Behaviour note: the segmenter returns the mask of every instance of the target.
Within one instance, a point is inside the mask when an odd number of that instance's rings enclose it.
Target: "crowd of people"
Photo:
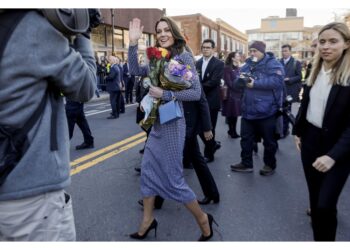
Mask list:
[[[240,52],[229,53],[224,61],[215,57],[215,42],[210,39],[203,40],[201,47],[202,57],[197,61],[176,23],[171,18],[163,17],[155,24],[156,38],[155,46],[170,55],[168,62],[172,59],[186,66],[186,82],[190,86],[182,90],[165,88],[162,81],[152,82],[156,79],[164,78],[164,71],[138,61],[138,40],[142,37],[143,27],[140,19],[136,18],[130,21],[128,60],[122,66],[118,57],[108,56],[108,64],[96,66],[88,32],[75,36],[74,47],[37,12],[30,10],[0,13],[0,18],[17,20],[17,30],[4,48],[0,66],[0,137],[1,141],[0,226],[0,240],[33,241],[64,241],[75,240],[75,228],[70,195],[63,190],[70,184],[68,148],[76,122],[84,134],[84,142],[75,149],[94,148],[94,140],[83,111],[84,103],[95,94],[96,82],[105,84],[110,97],[111,113],[107,119],[117,119],[125,110],[125,103],[133,103],[133,88],[137,78],[138,123],[142,118],[146,108],[142,102],[145,97],[159,101],[157,108],[175,101],[182,115],[164,123],[160,121],[161,112],[157,113],[152,126],[147,129],[147,140],[144,147],[140,170],[143,218],[136,232],[129,235],[133,239],[143,240],[153,229],[156,235],[158,224],[153,212],[154,208],[160,209],[165,200],[173,200],[183,204],[194,217],[200,232],[199,241],[209,241],[214,235],[215,216],[204,211],[200,205],[220,203],[220,191],[207,164],[215,160],[215,152],[221,148],[221,144],[216,138],[216,126],[220,109],[228,127],[227,135],[233,139],[240,139],[241,161],[230,166],[232,172],[249,173],[254,172],[253,153],[257,143],[262,142],[264,147],[263,158],[264,164],[259,172],[262,176],[269,176],[275,173],[278,164],[275,156],[278,146],[278,140],[288,137],[292,130],[297,148],[300,152],[308,190],[313,234],[316,241],[336,241],[337,217],[337,203],[350,171],[350,112],[350,30],[344,23],[335,22],[323,26],[314,42],[316,53],[307,68],[307,75],[303,76],[301,63],[291,55],[291,46],[287,44],[281,47],[283,57],[279,61],[273,54],[266,51],[266,44],[260,40],[249,43],[249,58],[242,63]],[[26,47],[40,43],[40,53],[35,57],[24,57],[27,67],[8,68],[20,56],[17,47]],[[199,200],[184,178],[183,167],[195,169],[204,197]],[[301,102],[295,122],[291,125],[285,114],[291,111],[290,106],[283,108],[286,96],[292,96],[292,102]],[[32,28],[29,22],[35,22],[44,31],[38,36],[31,36]],[[151,83],[146,89],[142,81],[146,76],[151,78]],[[196,136],[202,139],[204,146],[203,155]],[[15,160],[4,158],[7,154],[16,154]],[[24,128],[25,124],[33,124],[27,132]],[[29,223],[27,218],[39,218]],[[63,95],[67,100],[64,109]],[[125,87],[125,98],[121,93]],[[46,156],[39,159],[37,154]],[[20,39],[19,34],[27,38]],[[47,43],[47,39],[56,43]]]

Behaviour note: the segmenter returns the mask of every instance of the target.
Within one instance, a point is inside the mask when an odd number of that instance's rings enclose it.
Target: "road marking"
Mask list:
[[[88,113],[86,112],[90,112],[91,111],[86,111],[85,110],[86,114],[85,116],[88,116],[86,117],[91,116],[97,114],[103,113],[111,111],[111,109],[107,109],[105,110],[99,111]],[[126,108],[129,107],[134,106],[139,104],[137,103],[133,103],[135,104],[129,104],[125,106]],[[111,106],[109,105],[108,105],[106,106]]]
[[[146,133],[144,132],[142,132],[135,135],[118,142],[114,144],[108,146],[99,150],[95,151],[90,154],[89,154],[77,159],[70,163],[72,167],[78,164],[93,158],[99,155],[107,153],[109,151],[126,144],[141,137],[145,137],[141,139],[145,139],[146,137]]]
[[[110,111],[111,111],[111,109],[107,109],[105,110],[99,111],[92,113],[87,114],[84,116],[88,116],[86,117],[91,116],[97,114],[104,113]]]
[[[146,137],[144,137],[124,146],[102,156],[92,160],[71,170],[70,174],[73,175],[80,173],[80,172],[89,168],[112,157],[121,153],[145,141],[146,141]]]
[[[100,106],[104,105],[104,103],[89,103],[85,106],[87,107],[91,107]]]
[[[85,112],[86,115],[92,113],[101,111],[99,110],[93,109]]]

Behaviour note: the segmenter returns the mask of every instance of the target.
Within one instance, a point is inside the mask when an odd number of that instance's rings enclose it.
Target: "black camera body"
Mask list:
[[[239,88],[245,88],[249,82],[250,83],[252,80],[250,79],[255,79],[255,76],[250,72],[245,72],[241,73],[239,78],[236,81],[236,86]]]
[[[100,9],[88,9],[90,22],[89,29],[90,30],[99,26],[102,22],[102,18],[101,14]]]

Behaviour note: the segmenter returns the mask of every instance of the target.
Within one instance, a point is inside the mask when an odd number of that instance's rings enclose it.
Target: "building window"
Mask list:
[[[220,40],[220,48],[221,50],[225,50],[225,36],[222,34],[221,33]]]
[[[281,35],[280,34],[282,33],[265,33],[264,36],[264,40],[280,40]]]
[[[270,28],[274,29],[277,28],[277,20],[271,20],[269,24],[270,24]]]
[[[215,30],[211,30],[211,38],[215,43],[217,46],[217,31]]]
[[[120,29],[114,29],[114,47],[117,48],[123,48],[123,31]]]
[[[155,46],[155,39],[154,35],[150,35],[150,42],[151,46]]]
[[[124,30],[124,48],[128,48],[129,46],[129,31],[128,30]]]
[[[226,51],[230,51],[231,49],[231,43],[230,42],[231,40],[228,36],[226,39]]]
[[[143,34],[141,38],[140,40],[139,38],[138,44],[138,48],[141,50],[146,50],[147,46],[148,48],[149,40],[149,35],[144,33]]]
[[[231,40],[232,51],[235,52],[236,50],[236,43],[234,39]]]
[[[284,34],[283,32],[282,39],[283,40],[302,40],[302,32],[285,32]]]
[[[205,26],[202,26],[202,42],[206,39],[210,38],[209,37],[209,27]]]

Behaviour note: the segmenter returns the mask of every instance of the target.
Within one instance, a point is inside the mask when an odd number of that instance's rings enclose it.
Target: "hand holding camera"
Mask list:
[[[253,88],[254,84],[254,80],[255,80],[254,76],[249,72],[244,72],[242,73],[241,73],[239,78],[236,81],[236,86],[239,88],[243,88],[247,87],[249,88]]]

